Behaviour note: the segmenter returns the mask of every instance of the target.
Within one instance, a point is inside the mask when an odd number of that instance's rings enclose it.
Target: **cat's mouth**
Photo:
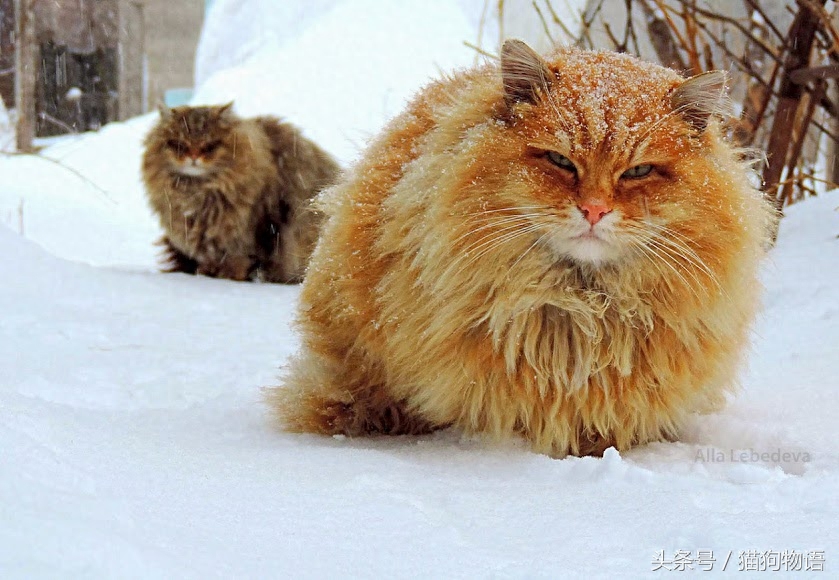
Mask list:
[[[614,232],[611,228],[604,228],[599,225],[592,227],[587,224],[585,228],[581,227],[575,231],[553,237],[550,244],[555,251],[564,257],[570,259],[576,263],[595,266],[612,262],[619,259],[622,253],[620,247],[616,243]]]
[[[606,241],[593,227],[588,230],[578,235],[573,237],[573,239],[578,240],[594,240],[606,243]]]
[[[208,168],[204,166],[194,165],[181,165],[176,167],[176,172],[186,176],[195,177],[203,177],[208,176],[210,172]]]

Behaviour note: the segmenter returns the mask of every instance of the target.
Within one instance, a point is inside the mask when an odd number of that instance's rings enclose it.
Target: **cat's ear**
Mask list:
[[[160,101],[157,108],[160,114],[161,119],[169,119],[172,115],[172,109],[167,106],[165,102]]]
[[[501,70],[506,104],[511,106],[519,102],[536,103],[539,93],[547,91],[553,75],[545,61],[523,41],[512,39],[504,42],[501,51]]]
[[[223,119],[229,119],[233,114],[233,110],[234,101],[231,101],[218,107],[217,110],[218,118]]]
[[[732,106],[727,94],[727,85],[728,75],[723,71],[710,71],[687,79],[673,91],[670,98],[672,107],[676,111],[697,129],[702,132],[707,126],[709,119],[713,116],[724,117],[732,115]]]

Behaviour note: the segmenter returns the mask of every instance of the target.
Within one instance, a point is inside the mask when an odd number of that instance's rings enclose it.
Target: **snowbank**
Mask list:
[[[193,99],[193,103],[217,103],[235,100],[237,111],[244,115],[276,114],[300,126],[306,134],[346,163],[355,158],[368,139],[391,117],[398,113],[417,89],[444,70],[472,65],[476,52],[463,45],[463,40],[474,36],[475,29],[458,4],[444,0],[410,0],[398,3],[375,0],[346,0],[331,4],[330,10],[299,32],[288,22],[279,22],[274,32],[249,54],[244,64],[231,68],[221,68],[199,86]],[[222,2],[217,11],[236,6],[233,2]],[[276,18],[281,20],[291,15],[282,10]],[[204,59],[205,49],[199,51],[199,63]],[[226,41],[223,46],[235,45],[236,41]],[[212,13],[208,28],[217,18]],[[291,33],[280,39],[285,30]]]
[[[826,566],[832,566],[839,533],[839,457],[835,450],[836,385],[839,303],[834,266],[839,258],[835,193],[790,209],[772,265],[766,269],[767,305],[742,393],[723,413],[696,418],[681,442],[652,444],[621,455],[558,461],[533,454],[517,442],[496,446],[447,432],[431,436],[352,440],[283,434],[274,430],[260,401],[259,386],[274,383],[277,368],[297,346],[289,325],[297,288],[95,268],[61,260],[0,226],[0,254],[15,283],[0,284],[0,436],[5,460],[0,463],[0,565],[5,578],[60,577],[196,578],[217,577],[377,577],[518,578],[650,576],[658,551],[671,561],[676,550],[715,550],[718,572],[727,553],[734,551],[729,569],[737,570],[739,551],[826,550]]]
[[[111,123],[97,133],[64,138],[36,156],[0,156],[0,223],[37,242],[53,254],[69,259],[96,265],[114,265],[155,269],[157,250],[152,243],[160,236],[158,225],[147,206],[140,176],[140,159],[142,152],[142,140],[157,115],[148,115],[125,123]]]

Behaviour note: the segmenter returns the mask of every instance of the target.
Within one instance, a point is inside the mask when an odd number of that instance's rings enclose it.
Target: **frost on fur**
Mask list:
[[[416,433],[449,426],[494,438],[522,436],[538,451],[555,456],[597,454],[612,445],[621,450],[650,441],[675,439],[689,414],[719,409],[734,386],[758,299],[757,270],[772,210],[750,183],[747,167],[709,119],[718,112],[721,76],[685,80],[675,72],[623,54],[562,49],[544,60],[518,42],[505,45],[500,65],[486,65],[433,83],[373,142],[354,170],[319,199],[328,219],[301,293],[298,321],[303,343],[279,387],[269,391],[269,400],[285,429],[329,434]]]

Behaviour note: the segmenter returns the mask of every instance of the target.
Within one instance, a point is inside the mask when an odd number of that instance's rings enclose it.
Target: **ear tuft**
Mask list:
[[[728,75],[723,71],[711,71],[697,75],[686,80],[671,93],[671,104],[674,110],[680,114],[699,131],[703,131],[707,126],[710,116],[725,117],[732,115],[732,106],[727,94],[727,85]]]
[[[511,106],[519,102],[527,102],[532,104],[537,101],[539,93],[547,91],[553,75],[545,61],[523,41],[512,39],[504,42],[501,52],[501,68],[506,104]]]
[[[223,119],[230,119],[233,115],[233,110],[234,100],[227,103],[217,107],[217,114],[218,118]]]
[[[168,107],[164,101],[160,101],[157,107],[160,114],[161,119],[166,119],[172,116],[172,110]]]

